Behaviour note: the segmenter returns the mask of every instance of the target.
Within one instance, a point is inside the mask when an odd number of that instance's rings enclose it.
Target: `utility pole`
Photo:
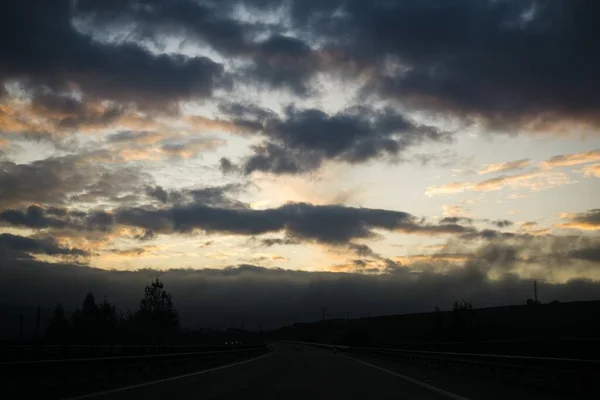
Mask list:
[[[22,342],[23,340],[23,315],[20,315],[19,322],[19,341]]]
[[[39,306],[37,307],[36,324],[35,339],[36,341],[39,340],[40,321],[41,319],[41,307]]]
[[[537,285],[537,282],[538,281],[534,280],[534,300],[537,305],[538,302]]]
[[[322,314],[322,320],[325,320],[325,312],[326,308],[324,307],[320,307]]]

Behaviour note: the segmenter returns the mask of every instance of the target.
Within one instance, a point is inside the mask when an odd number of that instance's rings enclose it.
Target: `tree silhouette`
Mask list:
[[[71,319],[73,327],[73,332],[76,340],[88,343],[96,342],[96,339],[101,336],[98,330],[99,326],[99,310],[92,293],[87,293],[82,304],[81,309],[75,311]]]
[[[467,341],[471,339],[476,334],[477,326],[477,320],[474,311],[475,308],[471,302],[462,299],[459,301],[454,301],[453,308],[456,332],[456,339]]]
[[[168,336],[176,332],[179,327],[179,315],[173,304],[171,294],[164,289],[164,284],[157,278],[144,288],[144,296],[140,302],[140,308],[135,315],[135,319],[138,323],[138,327],[147,335],[151,336],[156,340],[162,341]]]
[[[52,342],[57,342],[59,343],[67,341],[70,335],[71,325],[65,316],[64,308],[63,308],[62,304],[57,304],[54,310],[53,315],[46,330],[46,339]]]

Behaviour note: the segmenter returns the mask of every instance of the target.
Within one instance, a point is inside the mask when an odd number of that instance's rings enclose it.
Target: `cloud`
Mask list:
[[[455,235],[470,232],[475,229],[454,224],[436,225],[423,224],[415,217],[405,212],[376,209],[347,207],[338,205],[314,205],[306,203],[289,203],[277,208],[261,210],[212,207],[200,204],[185,204],[163,209],[137,208],[122,208],[114,210],[114,217],[117,223],[161,233],[188,232],[195,230],[252,236],[269,233],[282,232],[291,240],[312,241],[334,245],[343,245],[355,239],[377,238],[378,234],[374,231],[378,229],[421,235]]]
[[[119,207],[111,211],[95,210],[84,212],[74,210],[62,212],[55,208],[48,212],[38,206],[30,206],[26,213],[18,210],[5,210],[1,215],[4,222],[36,229],[51,228],[64,228],[82,232],[113,232],[118,226],[136,228],[139,239],[151,239],[157,234],[187,233],[197,230],[211,233],[232,234],[251,236],[273,233],[285,233],[285,240],[263,241],[262,245],[293,244],[301,241],[316,242],[337,246],[349,246],[360,255],[375,255],[368,247],[350,242],[357,239],[375,239],[381,235],[376,230],[381,230],[429,236],[466,234],[477,230],[451,222],[439,225],[429,224],[405,212],[379,209],[357,208],[338,205],[314,205],[307,203],[289,203],[277,208],[258,210],[250,209],[247,205],[229,197],[229,193],[239,190],[239,185],[226,185],[219,187],[211,187],[173,191],[154,186],[147,186],[145,194],[163,204],[170,204],[167,208],[145,207]]]
[[[248,41],[248,35],[256,32],[259,27],[247,22],[239,21],[227,15],[229,5],[223,3],[223,8],[219,8],[220,4],[199,3],[194,1],[162,2],[151,0],[127,0],[120,2],[105,2],[101,0],[80,0],[77,5],[76,13],[89,21],[96,28],[102,30],[125,30],[130,35],[130,39],[141,41],[150,40],[160,44],[166,35],[178,38],[186,38],[200,45],[208,45],[213,49],[224,54],[242,54],[247,51]]]
[[[158,132],[146,131],[134,131],[128,130],[126,131],[121,131],[117,133],[111,135],[107,137],[107,142],[119,144],[141,144],[152,145],[157,143],[165,139],[164,134]]]
[[[67,226],[67,223],[63,220],[50,216],[60,211],[56,209],[52,209],[50,213],[40,206],[36,205],[30,205],[25,212],[18,210],[9,209],[0,212],[0,221],[14,225],[40,229],[41,228],[63,228]]]
[[[424,110],[432,114],[447,113],[469,120],[481,120],[489,127],[512,131],[518,128],[550,131],[560,129],[566,124],[597,124],[599,103],[594,95],[600,87],[596,74],[600,61],[587,57],[593,50],[596,25],[591,17],[599,8],[594,2],[542,3],[531,0],[520,2],[487,2],[467,1],[451,5],[443,0],[428,2],[370,2],[335,0],[320,2],[292,2],[285,8],[279,1],[261,0],[215,2],[135,0],[116,2],[81,0],[74,7],[69,0],[60,0],[50,7],[41,0],[14,1],[7,2],[0,13],[4,18],[0,46],[5,59],[0,77],[21,80],[57,91],[72,82],[94,97],[136,102],[148,105],[198,97],[210,97],[215,87],[236,88],[257,85],[287,89],[301,97],[318,90],[318,79],[334,76],[364,85],[363,94],[397,101],[405,108]],[[208,58],[148,52],[139,43],[165,50],[165,37],[195,46],[222,60],[229,70]],[[25,46],[15,46],[9,37],[20,37]],[[266,21],[263,15],[278,15],[275,20]],[[243,3],[244,18],[231,10],[239,10]]]
[[[219,170],[224,174],[228,174],[234,172],[238,170],[238,167],[234,164],[227,158],[226,157],[222,157],[219,161]]]
[[[600,178],[600,163],[596,164],[594,164],[586,166],[585,166],[583,170],[586,177],[595,177]]]
[[[513,170],[520,169],[527,167],[531,164],[531,159],[523,159],[519,160],[508,162],[493,164],[489,164],[485,166],[477,172],[480,175],[495,172],[500,172],[509,171]]]
[[[103,152],[91,152],[44,159],[27,164],[18,164],[6,161],[0,161],[0,209],[26,205],[33,203],[49,205],[61,205],[72,201],[89,202],[94,202],[102,199],[119,202],[127,195],[135,197],[138,188],[151,179],[148,175],[134,168],[113,168],[94,161],[100,159],[110,158],[110,155]]]
[[[138,257],[148,253],[153,253],[160,249],[160,247],[152,245],[150,246],[136,247],[132,248],[117,250],[119,249],[110,249],[107,251],[113,255],[129,258],[132,257]]]
[[[72,1],[59,0],[49,4],[42,0],[10,0],[2,3],[0,10],[3,19],[0,30],[0,49],[3,55],[3,62],[0,68],[0,80],[19,80],[34,88],[46,87],[55,92],[68,91],[75,85],[90,97],[124,102],[133,101],[141,105],[163,104],[178,100],[200,97],[209,97],[223,71],[222,66],[205,57],[188,57],[181,55],[155,55],[134,44],[126,43],[106,43],[93,40],[74,27]],[[15,36],[20,38],[18,47],[14,41]]]
[[[482,221],[490,224],[500,228],[508,227],[513,225],[513,222],[508,220],[492,220],[486,219],[480,220],[476,220],[472,218],[462,217],[445,217],[440,220],[440,224],[451,224],[464,223],[471,224],[476,221]]]
[[[324,161],[331,160],[355,164],[384,156],[396,156],[407,148],[428,141],[449,141],[451,134],[429,126],[419,124],[391,109],[376,110],[363,106],[355,106],[334,114],[329,114],[317,109],[300,109],[290,106],[286,108],[283,118],[277,116],[269,110],[238,104],[225,104],[222,109],[236,119],[237,123],[248,126],[255,125],[259,132],[267,138],[265,142],[254,147],[254,154],[244,160],[243,171],[248,174],[257,171],[285,174],[308,172],[319,168]]]
[[[437,253],[429,255],[423,254],[405,256],[400,256],[394,257],[394,261],[401,263],[403,265],[410,265],[422,263],[428,264],[435,263],[443,262],[454,263],[463,263],[471,258],[472,254],[450,253]]]
[[[65,248],[61,247],[50,238],[42,240],[43,239],[32,238],[9,234],[3,232],[0,236],[0,250],[4,249],[13,252],[17,252],[16,258],[20,257],[20,253],[43,254],[53,256],[65,256],[69,255],[76,256],[85,256],[89,254],[81,249],[71,248]],[[15,255],[8,253],[1,256],[5,259],[15,257]]]
[[[509,220],[486,220],[488,219],[484,220],[484,221],[489,223],[499,228],[503,228],[508,227],[513,225],[513,222]]]
[[[362,257],[370,257],[375,259],[379,259],[382,258],[379,254],[374,251],[368,246],[364,244],[350,243],[347,246],[350,251],[354,252],[357,256]]]
[[[535,170],[533,171],[510,175],[503,175],[475,183],[465,182],[456,182],[440,186],[432,186],[428,187],[425,193],[429,198],[438,195],[461,193],[469,191],[482,192],[497,191],[508,187],[515,189],[523,188],[535,192],[558,186],[575,183],[575,181],[571,180],[565,173],[559,172],[552,172],[541,170]]]
[[[569,252],[569,257],[573,258],[593,262],[600,263],[600,245],[595,247],[585,248],[580,249],[576,249]]]
[[[235,199],[230,196],[236,194],[243,190],[243,185],[237,184],[227,184],[219,186],[210,186],[195,188],[167,190],[160,186],[150,186],[146,188],[146,194],[150,197],[155,199],[164,204],[168,203],[175,204],[190,204],[188,203],[200,204],[213,207],[232,208],[236,208],[243,209],[248,208],[247,204]]]
[[[188,158],[194,157],[200,153],[215,149],[216,148],[225,144],[225,140],[204,138],[198,138],[181,143],[164,144],[160,149],[161,152],[171,157]]]
[[[425,191],[426,196],[431,197],[437,195],[461,193],[471,189],[473,186],[472,184],[464,182],[452,182],[454,183],[447,184],[440,186],[431,186],[427,188],[426,193]]]
[[[591,162],[600,161],[600,150],[594,150],[592,151],[577,153],[560,155],[554,156],[540,163],[539,166],[544,169],[551,169],[556,167],[569,166]]]
[[[323,304],[331,315],[351,312],[353,316],[379,315],[431,311],[436,304],[445,310],[458,298],[467,298],[479,308],[489,306],[523,304],[531,287],[531,280],[508,275],[492,281],[474,265],[449,270],[443,274],[429,271],[413,272],[396,264],[385,274],[312,272],[267,269],[252,265],[242,265],[223,269],[111,271],[66,264],[48,264],[31,260],[0,263],[0,302],[32,306],[62,303],[68,311],[79,307],[86,292],[91,291],[99,298],[105,296],[122,310],[135,309],[143,295],[143,287],[158,275],[172,295],[176,307],[180,311],[183,325],[187,327],[214,326],[226,328],[241,315],[245,316],[247,326],[271,328],[302,321],[314,321],[320,319]],[[596,299],[599,288],[598,282],[580,279],[571,280],[564,283],[552,283],[539,279],[538,284],[543,286],[544,299],[564,301]]]
[[[586,123],[597,124],[599,103],[594,95],[600,87],[596,74],[600,61],[588,57],[593,51],[597,28],[591,15],[596,15],[599,6],[593,2],[543,3],[532,0],[517,2],[488,2],[466,1],[451,5],[443,0],[428,2],[364,2],[357,0],[331,0],[320,2],[292,2],[284,8],[279,1],[252,0],[243,2],[245,12],[256,18],[236,19],[237,15],[231,11],[241,4],[237,0],[209,3],[186,1],[164,3],[148,0],[124,1],[119,4],[88,0],[79,2],[78,9],[97,30],[125,32],[134,40],[161,43],[163,37],[187,38],[200,46],[207,46],[224,57],[238,61],[241,66],[233,74],[235,80],[248,84],[265,84],[275,88],[286,88],[301,96],[312,93],[317,76],[324,74],[336,75],[365,84],[365,93],[400,102],[404,106],[435,112],[449,113],[470,120],[479,119],[490,127],[508,130],[518,129],[551,131],[563,129],[565,124]],[[266,14],[278,16],[279,23],[259,18]]]
[[[254,243],[258,243],[259,246],[270,247],[276,245],[295,245],[300,243],[300,242],[294,239],[290,238],[265,238],[259,239],[255,238],[251,238],[248,242]]]
[[[569,221],[558,225],[558,227],[569,228],[573,228],[585,230],[600,230],[600,209],[595,209],[582,213],[564,213],[560,215],[561,220],[562,218]]]
[[[449,217],[468,218],[469,216],[467,211],[464,206],[457,204],[453,205],[443,205],[442,208],[442,215],[445,217]],[[460,204],[471,204],[467,202],[462,201],[464,202],[460,202]]]
[[[460,222],[464,222],[470,224],[473,222],[473,218],[463,217],[445,217],[440,220],[441,225],[442,224],[456,224]]]
[[[330,28],[327,21],[340,2],[329,2],[329,7],[299,6],[305,16],[301,21],[331,34],[332,38],[347,32],[344,43],[376,69],[369,89],[378,94],[427,111],[435,110],[469,118],[480,119],[490,127],[506,130],[522,128],[548,131],[556,128],[557,122],[587,121],[597,125],[599,103],[592,95],[600,86],[600,82],[593,73],[600,61],[585,61],[592,48],[592,41],[579,42],[579,37],[592,38],[598,30],[589,15],[598,11],[598,5],[590,2],[492,2],[465,1],[455,5],[440,0],[431,2],[375,2],[367,4],[359,1],[345,2],[344,17]],[[566,51],[572,56],[567,62],[563,59]]]

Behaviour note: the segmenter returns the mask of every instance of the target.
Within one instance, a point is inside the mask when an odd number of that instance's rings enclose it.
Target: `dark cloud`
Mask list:
[[[102,99],[111,99],[121,101],[135,101],[141,104],[163,104],[170,101],[198,96],[210,96],[213,88],[222,73],[222,66],[205,57],[191,58],[179,55],[154,55],[136,45],[127,43],[109,44],[93,40],[76,30],[73,21],[72,0],[58,0],[51,3],[43,0],[7,0],[0,7],[1,22],[0,27],[0,51],[3,55],[3,61],[0,67],[0,80],[20,80],[33,87],[46,87],[56,92],[69,90],[69,85],[77,84],[86,95]],[[72,126],[78,121],[70,121]]]
[[[0,220],[14,225],[38,229],[54,228],[59,234],[61,228],[83,232],[113,232],[118,225],[144,229],[144,233],[137,234],[138,240],[149,240],[160,234],[187,233],[196,230],[212,233],[222,233],[252,236],[273,233],[283,233],[285,238],[263,238],[252,240],[262,246],[297,244],[301,242],[316,242],[345,247],[361,256],[382,257],[363,244],[351,243],[356,239],[377,239],[380,235],[376,230],[383,230],[431,236],[444,235],[459,235],[463,237],[485,235],[474,228],[455,224],[431,225],[405,212],[377,209],[347,207],[340,205],[314,205],[306,203],[289,203],[277,208],[258,210],[251,209],[245,204],[231,198],[227,195],[240,189],[240,185],[225,185],[218,187],[211,187],[178,191],[168,191],[160,187],[147,187],[146,194],[160,201],[166,199],[170,206],[161,208],[153,206],[139,207],[121,207],[111,210],[98,209],[89,211],[45,209],[36,205],[31,206],[25,211],[14,209],[5,210],[0,215]]]
[[[172,36],[209,47],[225,56],[244,59],[249,65],[234,73],[237,82],[266,84],[269,88],[286,88],[299,95],[307,95],[310,91],[310,81],[317,72],[325,67],[323,60],[306,42],[301,39],[276,33],[286,28],[274,24],[252,23],[235,19],[230,10],[230,5],[216,3],[212,4],[189,1],[164,2],[153,0],[126,0],[116,4],[95,0],[82,0],[77,8],[78,12],[84,14],[89,22],[102,30],[113,29],[127,30],[132,38],[139,40],[150,40],[161,45],[165,36]],[[263,40],[257,38],[266,34],[267,38]]]
[[[493,127],[511,127],[533,123],[546,127],[560,119],[585,119],[596,122],[600,103],[595,95],[600,87],[596,72],[600,64],[600,57],[595,54],[595,39],[600,32],[594,17],[600,9],[596,2],[582,0],[568,1],[556,0],[492,1],[464,0],[453,2],[438,0],[424,2],[347,0],[291,1],[286,8],[290,13],[281,19],[289,22],[291,26],[254,24],[237,20],[231,10],[242,3],[254,13],[274,12],[282,6],[281,1],[257,0],[232,0],[209,4],[192,1],[160,2],[154,0],[113,2],[83,1],[78,8],[95,17],[90,19],[105,27],[127,26],[134,37],[156,40],[167,35],[178,35],[206,43],[221,54],[250,61],[251,66],[237,75],[246,81],[264,82],[274,87],[286,87],[299,94],[309,94],[315,75],[320,72],[351,73],[367,80],[367,92],[398,100],[405,105],[467,117],[483,118]],[[301,37],[284,36],[289,31],[299,32]]]
[[[208,58],[153,54],[132,43],[149,40],[162,47],[165,37],[176,37],[208,46],[225,57],[241,63],[231,71],[233,79],[246,84],[265,84],[277,88],[287,88],[299,95],[309,95],[315,88],[315,77],[321,72],[338,74],[352,80],[366,81],[365,93],[400,101],[403,106],[483,119],[492,127],[514,128],[518,126],[549,127],[558,120],[585,120],[597,123],[600,103],[595,95],[600,87],[596,72],[600,66],[600,56],[595,55],[595,38],[600,32],[593,16],[600,12],[600,5],[592,1],[491,1],[465,0],[454,2],[435,0],[425,2],[348,0],[292,1],[283,9],[281,1],[255,0],[226,0],[219,2],[136,0],[114,1],[80,0],[73,9],[71,0],[57,0],[50,6],[43,0],[3,1],[0,47],[4,60],[0,73],[2,79],[21,79],[57,90],[73,82],[95,97],[144,102],[161,102],[198,96],[210,96],[214,87],[222,83],[223,67]],[[252,13],[285,12],[279,23],[262,23],[240,18],[232,11],[242,4]],[[126,33],[129,40],[110,44],[92,39],[75,29],[72,16],[78,17],[86,32],[96,30],[106,37],[115,32]],[[66,103],[60,107],[77,107]]]
[[[65,221],[60,219],[47,216],[48,212],[38,205],[30,205],[25,212],[18,210],[5,210],[0,213],[0,221],[2,221],[14,225],[35,228],[64,228],[66,225]]]
[[[47,209],[37,205],[31,205],[24,211],[16,209],[10,209],[0,212],[0,221],[15,226],[41,230],[47,230],[53,234],[59,234],[64,230],[68,231],[91,232],[112,232],[116,224],[115,216],[111,213],[103,210],[94,210],[86,212],[51,207]]]
[[[595,247],[576,249],[569,252],[569,256],[572,258],[582,260],[593,262],[600,262],[600,245],[596,245]]]
[[[600,209],[593,209],[586,212],[580,213],[571,214],[567,214],[564,218],[570,221],[561,225],[564,227],[584,229],[585,230],[596,230],[600,229]]]
[[[243,169],[245,173],[260,171],[282,174],[289,173],[301,173],[317,169],[325,160],[333,160],[356,164],[384,156],[395,157],[407,148],[428,141],[446,141],[450,139],[450,134],[429,126],[418,124],[392,109],[376,110],[361,106],[352,107],[335,114],[329,114],[317,109],[297,109],[291,106],[286,108],[284,117],[279,117],[264,109],[240,104],[228,104],[221,108],[233,117],[235,122],[247,126],[255,125],[267,139],[264,143],[254,147],[254,154],[244,161]]]
[[[487,222],[499,228],[503,228],[508,227],[513,225],[513,222],[509,220],[484,220]]]
[[[469,299],[478,308],[501,305],[523,304],[531,291],[530,279],[521,280],[509,274],[491,281],[474,265],[453,269],[444,275],[427,272],[416,273],[391,261],[389,272],[382,275],[292,271],[280,269],[267,269],[252,265],[245,265],[223,269],[111,271],[65,264],[46,264],[31,260],[17,262],[0,263],[0,303],[37,306],[63,303],[67,310],[73,310],[80,305],[85,294],[90,291],[100,298],[105,296],[122,310],[135,309],[143,295],[143,287],[158,275],[172,294],[175,305],[180,310],[183,325],[187,327],[206,326],[230,327],[231,321],[238,321],[241,314],[245,316],[246,326],[270,328],[302,321],[313,321],[321,318],[320,306],[326,305],[329,314],[351,312],[354,317],[377,315],[432,311],[436,304],[443,309],[450,309],[454,300],[462,298]],[[599,289],[598,283],[579,279],[563,283],[552,283],[539,279],[538,284],[543,286],[543,298],[549,300],[569,301],[578,300],[596,300]]]
[[[146,189],[146,193],[149,197],[154,198],[162,203],[167,203],[172,195],[166,190],[160,186],[155,186],[153,187],[149,187]]]
[[[56,130],[60,131],[90,128],[97,128],[106,126],[115,121],[123,114],[124,110],[118,106],[98,107],[98,105],[90,104],[81,101],[68,96],[49,93],[36,93],[34,90],[31,109],[34,114],[48,118]]]
[[[273,88],[286,88],[301,96],[308,96],[315,90],[311,87],[312,79],[316,73],[324,68],[323,61],[316,52],[312,50],[309,44],[298,38],[280,35],[274,35],[254,46],[254,62],[252,66],[245,70],[240,78],[245,81],[263,82]]]
[[[519,255],[520,251],[519,247],[509,245],[500,243],[491,243],[483,246],[477,251],[477,257],[491,264],[500,265],[505,268],[509,268],[519,261]]]
[[[0,246],[7,250],[17,252],[17,254],[22,253],[44,254],[54,256],[59,255],[86,256],[88,253],[82,250],[73,248],[74,249],[65,248],[61,247],[51,239],[43,239],[31,238],[4,233],[0,235]],[[6,260],[10,255],[5,254],[1,257]]]
[[[167,190],[160,186],[150,186],[146,188],[146,194],[150,197],[155,199],[164,204],[168,203],[181,205],[190,203],[212,207],[233,208],[248,208],[247,204],[233,198],[232,195],[243,191],[243,185],[235,184],[227,184],[219,186],[211,186],[193,189]]]
[[[152,40],[158,44],[162,44],[165,36],[172,36],[194,40],[226,55],[240,55],[246,53],[252,36],[264,28],[259,24],[253,24],[237,20],[228,15],[230,10],[228,5],[224,4],[192,1],[133,0],[115,1],[91,0],[79,0],[77,6],[77,14],[85,17],[96,27],[100,29],[124,29],[134,38],[138,40]]]
[[[248,240],[251,244],[258,243],[259,246],[270,247],[276,245],[295,245],[301,243],[295,239],[289,238],[264,238],[260,239],[252,238]]]
[[[84,228],[91,231],[95,231],[108,232],[112,231],[116,223],[115,217],[112,213],[101,210],[96,210],[84,215],[83,222]]]
[[[136,208],[122,208],[114,211],[117,223],[138,227],[160,233],[187,232],[197,229],[212,232],[246,235],[256,235],[279,232],[284,232],[289,240],[314,241],[336,245],[344,245],[355,239],[378,237],[375,229],[427,235],[458,234],[473,231],[473,228],[468,228],[453,224],[443,225],[429,225],[423,224],[413,216],[405,212],[376,209],[347,207],[336,205],[323,205],[319,206],[305,203],[290,203],[277,208],[262,210],[211,207],[200,204],[187,204],[164,209]]]
[[[468,0],[453,2],[438,0],[423,2],[389,1],[334,0],[321,2],[296,1],[292,7],[292,20],[298,29],[309,29],[315,37],[344,53],[358,65],[375,72],[369,88],[381,96],[397,99],[405,104],[430,110],[446,111],[463,116],[483,117],[493,126],[513,127],[520,124],[554,122],[558,119],[587,119],[596,122],[600,103],[595,95],[600,86],[596,71],[600,65],[600,57],[594,54],[595,39],[600,33],[593,16],[600,12],[600,4],[592,1],[488,1]],[[334,18],[339,9],[344,9],[344,17]]]
[[[518,237],[521,238],[528,238],[532,236],[528,234],[518,234],[511,232],[501,232],[496,230],[488,229],[484,229],[479,231],[474,230],[466,232],[461,236],[462,239],[467,240],[482,239],[491,240],[504,238],[505,239]]]
[[[362,257],[371,257],[377,259],[381,258],[381,256],[370,248],[370,247],[364,244],[349,243],[348,246],[349,249],[354,252],[357,256]],[[364,267],[364,261],[360,260],[357,260],[362,262]]]
[[[551,234],[537,235],[502,232],[491,230],[483,230],[455,236],[449,240],[440,251],[426,256],[428,261],[437,259],[445,260],[449,254],[461,255],[459,262],[466,259],[469,263],[474,263],[483,269],[499,272],[524,273],[526,265],[536,265],[542,268],[537,274],[547,279],[558,278],[567,271],[573,271],[586,275],[594,272],[591,266],[581,261],[596,262],[600,245],[599,239],[593,236],[571,235],[560,236]]]
[[[234,172],[238,170],[237,166],[228,159],[229,158],[223,157],[219,160],[219,170],[224,174],[228,174]]]
[[[107,141],[110,143],[133,143],[146,140],[150,140],[153,141],[157,134],[155,132],[145,131],[121,131],[119,132],[108,136]]]
[[[135,168],[127,168],[105,165],[94,161],[102,160],[110,156],[101,152],[96,152],[43,159],[27,164],[18,164],[11,162],[0,162],[0,209],[34,203],[49,205],[55,205],[66,204],[72,201],[95,202],[99,200],[113,201],[119,203],[124,203],[128,199],[136,197],[139,188],[146,182],[151,179],[148,175]]]
[[[85,103],[73,97],[57,95],[52,93],[40,93],[32,101],[31,106],[33,110],[45,114],[74,115],[80,115],[86,112]]]
[[[439,222],[442,224],[456,224],[460,222],[470,223],[474,222],[472,218],[462,217],[445,217]]]

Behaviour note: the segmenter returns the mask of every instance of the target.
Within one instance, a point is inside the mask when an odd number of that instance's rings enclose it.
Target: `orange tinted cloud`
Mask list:
[[[455,254],[449,253],[445,254],[438,254],[426,255],[424,254],[408,256],[398,256],[393,258],[395,261],[405,265],[409,265],[417,263],[429,263],[442,261],[451,262],[464,262],[468,260],[469,256],[468,254],[454,253]]]
[[[135,148],[131,149],[123,149],[118,151],[119,158],[114,161],[156,161],[161,159],[161,153],[159,149],[152,148],[142,149],[138,149]]]
[[[462,206],[455,204],[457,205],[443,205],[442,208],[442,215],[445,217],[468,217],[469,215],[467,211]]]
[[[160,246],[150,245],[149,246],[145,246],[126,249],[120,250],[113,249],[108,251],[114,255],[122,257],[137,257],[147,253],[155,252],[159,250]]]
[[[426,196],[431,197],[437,195],[460,193],[467,191],[485,192],[492,191],[497,191],[507,187],[527,189],[531,191],[538,191],[557,186],[575,183],[564,173],[560,172],[538,171],[540,170],[520,174],[504,175],[476,183],[462,182],[457,182],[440,186],[431,186],[426,189]]]
[[[208,131],[218,131],[236,133],[240,133],[245,131],[246,129],[230,121],[220,120],[216,120],[208,118],[203,116],[192,115],[190,116],[186,116],[185,119],[191,129],[195,130]]]
[[[584,167],[583,171],[585,176],[588,177],[595,177],[600,178],[600,163],[596,164],[594,164]]]
[[[552,157],[540,163],[540,167],[546,169],[550,169],[555,167],[576,165],[585,163],[592,162],[600,161],[600,150],[595,150],[586,152],[569,154],[559,155]]]
[[[383,264],[376,262],[367,262],[360,260],[356,260],[356,262],[351,262],[332,265],[328,266],[323,270],[333,272],[358,273],[378,273],[382,272],[386,268]]]
[[[569,221],[558,225],[558,227],[567,228],[571,228],[585,230],[600,230],[600,209],[594,209],[584,213],[562,213],[558,216],[562,219]]]
[[[429,198],[435,195],[451,194],[460,193],[470,190],[472,190],[473,185],[469,183],[463,182],[456,182],[440,186],[432,186],[428,187],[425,193]]]
[[[524,168],[530,165],[531,160],[527,159],[518,160],[509,162],[493,164],[489,164],[485,166],[480,170],[476,172],[481,175],[493,172],[499,172],[518,169]]]
[[[168,156],[186,158],[190,158],[198,154],[207,150],[210,150],[223,145],[227,142],[223,140],[217,139],[202,138],[190,141],[186,143],[170,145],[166,145],[161,148],[160,151]]]

